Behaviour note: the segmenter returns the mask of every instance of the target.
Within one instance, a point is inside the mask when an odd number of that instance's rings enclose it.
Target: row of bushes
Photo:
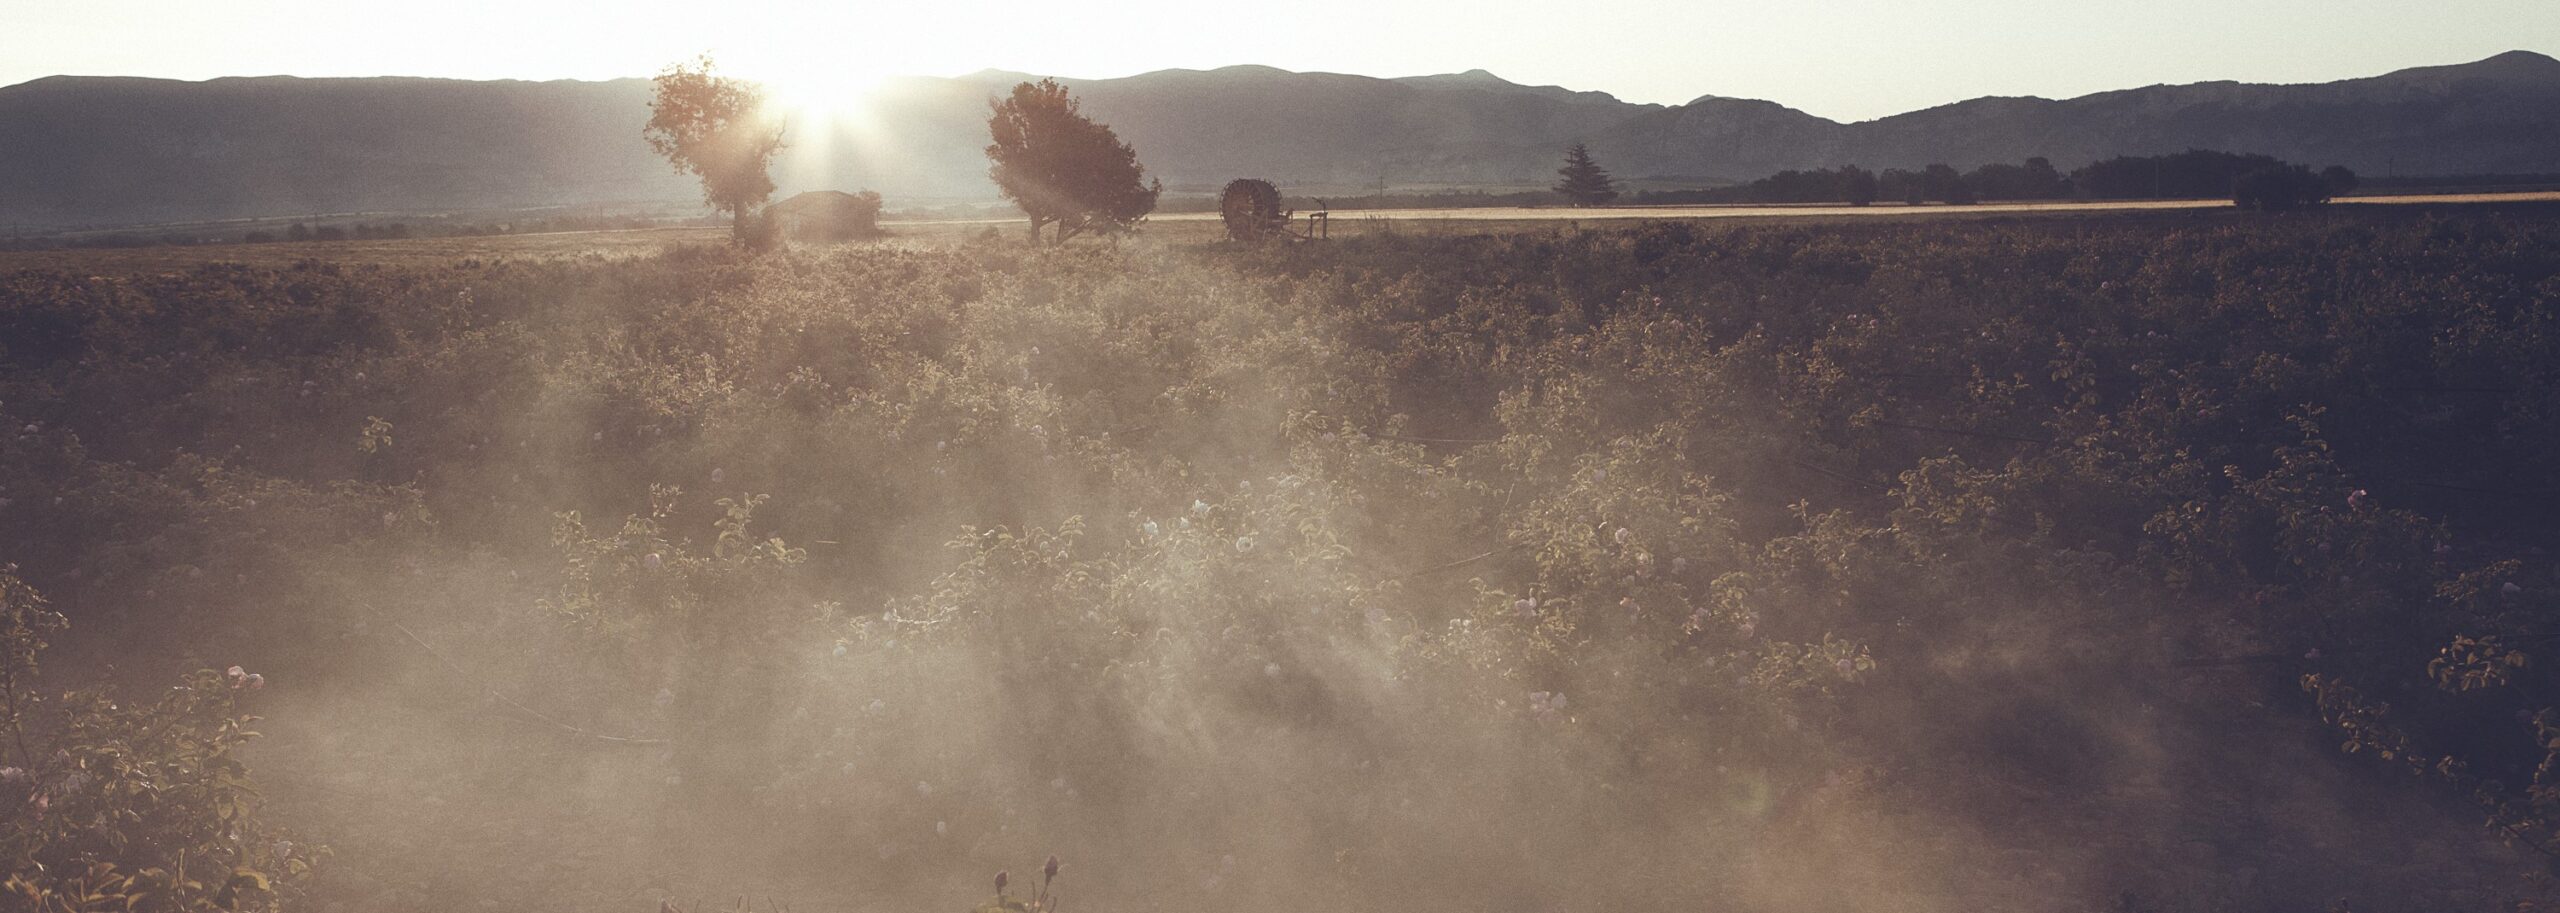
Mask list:
[[[2162,156],[2121,156],[2089,164],[2064,175],[2045,158],[2030,158],[2021,164],[1989,163],[1966,173],[1941,163],[1920,170],[1886,169],[1880,174],[1851,165],[1829,170],[1790,170],[1744,184],[1715,189],[1639,192],[1634,199],[1639,204],[1795,203],[1844,203],[1863,206],[1881,199],[1916,204],[1933,201],[1959,205],[1988,200],[2195,198],[2231,197],[2245,209],[2288,209],[2321,202],[2354,189],[2359,181],[2353,171],[2334,165],[2317,172],[2267,156],[2193,150]]]

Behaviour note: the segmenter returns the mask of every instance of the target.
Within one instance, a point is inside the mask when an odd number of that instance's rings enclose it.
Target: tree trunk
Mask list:
[[[731,206],[732,220],[733,244],[744,246],[748,244],[748,220],[747,211],[743,205]]]

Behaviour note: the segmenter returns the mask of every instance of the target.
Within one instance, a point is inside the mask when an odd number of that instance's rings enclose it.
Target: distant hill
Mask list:
[[[638,139],[650,90],[646,80],[525,83],[396,78],[351,79],[231,78],[194,82],[130,78],[53,77],[0,89],[0,223],[110,223],[357,211],[497,208],[622,199],[681,198],[692,191]]]
[[[1860,123],[1840,123],[1765,101],[1705,96],[1680,106],[1630,104],[1603,93],[1518,85],[1483,71],[1391,79],[1246,67],[1163,71],[1109,80],[1068,80],[1090,113],[1113,125],[1172,189],[1206,191],[1235,176],[1267,176],[1294,190],[1544,184],[1565,144],[1583,140],[1617,175],[1742,180],[1793,167],[1972,165],[2044,155],[2065,169],[2105,156],[2211,148],[2351,167],[2369,173],[2560,172],[2560,60],[2519,50],[2476,62],[2322,84],[2267,85],[2215,82],[2105,92],[2072,99],[1981,98]],[[364,211],[432,211],[695,199],[694,185],[652,156],[639,138],[650,87],[644,79],[546,82],[262,77],[195,81],[55,76],[0,89],[0,225],[106,224]],[[892,203],[991,198],[982,153],[986,100],[1029,75],[989,71],[953,78],[902,78],[862,123],[798,127],[776,177],[785,190],[870,187]]]

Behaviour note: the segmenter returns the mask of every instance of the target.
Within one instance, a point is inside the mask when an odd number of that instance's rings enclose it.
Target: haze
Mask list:
[[[2560,295],[2559,0],[2299,4],[1429,3],[384,3],[0,3],[0,913],[2056,913],[2560,912]]]
[[[2560,5],[2536,0],[2448,0],[2414,16],[2406,5],[2364,0],[2322,4],[2177,0],[2143,4],[1939,3],[1842,2],[1783,5],[1630,0],[1558,5],[1515,0],[1381,4],[1333,0],[1283,4],[1195,3],[1150,0],[1102,5],[1022,5],[973,0],[928,4],[754,2],[710,7],[654,0],[605,7],[554,0],[409,5],[260,0],[214,5],[148,0],[85,2],[0,2],[0,86],[57,74],[206,78],[247,75],[598,79],[648,75],[668,62],[709,50],[739,71],[797,83],[820,77],[852,87],[890,74],[951,75],[989,68],[1088,78],[1246,63],[1389,77],[1485,68],[1515,82],[1609,92],[1629,101],[1677,104],[1705,94],[1769,99],[1837,120],[1864,120],[1983,95],[2071,96],[2170,81],[2316,82],[2482,57],[2514,48],[2560,51]]]

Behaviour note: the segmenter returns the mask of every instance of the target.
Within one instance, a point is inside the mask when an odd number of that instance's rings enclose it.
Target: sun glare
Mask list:
[[[916,70],[921,61],[889,48],[879,52],[849,53],[842,37],[900,24],[883,20],[877,10],[864,14],[842,9],[813,8],[802,11],[800,24],[785,33],[762,37],[747,45],[725,47],[714,52],[725,70],[764,84],[773,103],[795,120],[832,122],[861,115],[870,106],[877,92],[893,75]]]
[[[764,85],[769,105],[789,122],[791,131],[804,136],[833,130],[864,118],[889,74],[872,70],[834,66],[806,65],[741,66],[736,74]]]
[[[910,34],[927,30],[923,11],[860,5],[805,4],[795,11],[791,28],[715,45],[709,49],[723,72],[763,84],[772,113],[784,120],[785,147],[774,175],[785,193],[807,189],[854,190],[897,158],[902,145],[882,113],[892,107],[885,96],[901,84],[896,77],[936,71],[955,62],[928,42],[862,42],[849,36]]]
[[[778,176],[788,186],[825,187],[837,168],[882,143],[884,128],[875,105],[893,73],[879,67],[848,66],[841,55],[800,54],[792,55],[775,54],[741,58],[730,72],[763,85],[771,113],[783,120],[786,143],[785,161]]]

